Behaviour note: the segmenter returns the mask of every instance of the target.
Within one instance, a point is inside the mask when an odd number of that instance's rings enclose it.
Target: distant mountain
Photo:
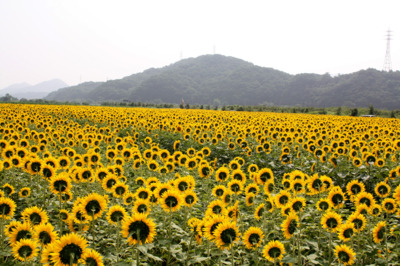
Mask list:
[[[31,85],[27,83],[22,83],[14,84],[5,88],[0,90],[0,96],[5,96],[3,95],[9,94],[17,98],[34,99],[38,99],[47,96],[50,92],[55,91],[59,89],[65,87],[69,86],[63,81],[59,79],[52,79],[54,80],[45,81],[35,85]]]
[[[100,103],[106,101],[121,101],[126,100],[136,102],[167,103],[179,104],[183,98],[185,103],[209,105],[278,105],[327,107],[334,106],[367,107],[371,105],[377,108],[386,108],[391,109],[400,108],[400,72],[385,72],[372,69],[363,70],[350,74],[332,77],[328,74],[303,74],[293,75],[270,68],[260,67],[237,58],[218,55],[206,55],[195,58],[188,58],[162,68],[152,69],[120,79],[103,82],[86,82],[76,86],[63,88],[49,94],[45,99],[50,100]]]

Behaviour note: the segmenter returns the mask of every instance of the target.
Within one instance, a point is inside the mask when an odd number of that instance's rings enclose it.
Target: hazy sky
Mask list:
[[[386,30],[392,30],[391,55],[393,71],[400,69],[400,1],[396,0],[302,0],[265,0],[261,1],[209,0],[194,1],[188,0],[143,0],[137,1],[103,0],[0,0],[0,88],[16,83],[25,82],[33,84],[58,77],[71,85],[86,81],[102,81],[121,78],[150,68],[166,66],[184,58],[216,53],[239,58],[264,67],[270,67],[293,74],[302,73],[329,73],[333,75],[349,73],[368,68],[382,69],[386,50]]]

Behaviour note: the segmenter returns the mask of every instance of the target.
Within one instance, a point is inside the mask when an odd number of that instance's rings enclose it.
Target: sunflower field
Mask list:
[[[253,112],[238,112],[201,110],[127,108],[80,106],[1,104],[0,110],[0,265],[206,265],[400,265],[400,123],[398,119]]]

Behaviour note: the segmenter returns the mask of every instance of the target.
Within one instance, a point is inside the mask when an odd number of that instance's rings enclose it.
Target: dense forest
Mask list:
[[[63,88],[51,93],[43,99],[53,101],[61,101],[99,103],[107,101],[114,101],[180,104],[182,99],[187,103],[197,105],[210,105],[214,106],[233,105],[295,106],[330,107],[334,106],[365,107],[372,106],[379,108],[395,109],[400,107],[400,71],[386,72],[373,69],[361,70],[354,73],[332,77],[328,74],[301,74],[293,75],[270,68],[260,67],[240,59],[219,55],[205,55],[195,58],[185,59],[165,67],[156,69],[152,68],[140,73],[125,77],[121,79],[104,82],[87,82],[71,87]]]

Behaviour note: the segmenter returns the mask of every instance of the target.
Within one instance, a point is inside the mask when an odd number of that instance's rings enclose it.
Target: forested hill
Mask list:
[[[195,58],[185,59],[165,67],[156,69],[153,68],[121,79],[104,82],[87,82],[76,86],[64,88],[49,94],[45,99],[60,101],[70,101],[98,103],[106,101],[123,101],[161,103],[180,103],[182,98],[187,104],[222,105],[292,105],[323,107],[338,106],[361,107],[367,107],[371,105],[377,108],[395,109],[400,107],[400,72],[385,72],[372,69],[362,70],[354,73],[332,77],[328,74],[303,74],[293,75],[270,68],[260,67],[240,59],[219,55],[206,55]]]

